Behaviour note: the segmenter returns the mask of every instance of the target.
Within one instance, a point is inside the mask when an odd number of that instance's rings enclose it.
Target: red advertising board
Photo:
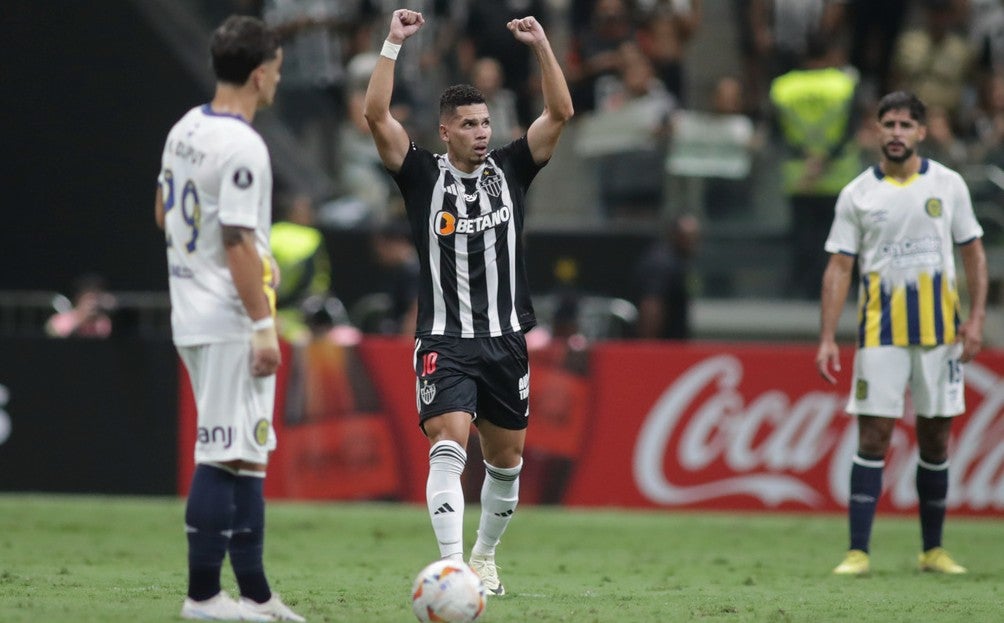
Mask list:
[[[614,343],[595,346],[589,372],[594,393],[589,440],[564,499],[566,503],[588,505],[832,511],[846,507],[851,459],[856,448],[856,424],[844,411],[850,380],[852,349],[845,349],[839,386],[833,387],[821,380],[814,368],[814,347],[717,344],[682,346]],[[949,508],[968,513],[998,513],[1004,510],[1004,382],[1004,355],[988,352],[966,367],[968,413],[958,419],[954,427]],[[908,411],[894,433],[886,464],[881,510],[906,511],[916,507],[914,480],[917,452],[912,429],[914,414]]]
[[[815,346],[726,343],[679,344],[642,342],[600,342],[586,352],[553,346],[531,353],[531,419],[521,481],[521,502],[597,506],[805,511],[835,511],[845,509],[851,459],[856,447],[856,422],[843,411],[849,389],[853,348],[845,347],[838,387],[824,383],[814,368]],[[351,378],[366,377],[376,398],[373,405],[328,419],[283,423],[276,417],[279,445],[269,474],[271,496],[320,499],[393,499],[424,502],[428,444],[418,429],[411,358],[413,345],[409,340],[368,338],[352,347]],[[988,351],[966,366],[967,413],[956,420],[952,439],[949,506],[953,513],[1000,514],[1004,503],[1004,351]],[[914,480],[917,453],[913,430],[914,415],[909,408],[896,429],[886,463],[881,511],[912,512],[916,507]],[[186,387],[182,389],[182,464],[190,465],[194,412]],[[470,446],[465,491],[476,501],[479,455],[475,438]],[[276,409],[281,412],[288,400],[286,378],[282,378]],[[179,488],[188,487],[184,468]],[[336,384],[322,384],[329,395]]]

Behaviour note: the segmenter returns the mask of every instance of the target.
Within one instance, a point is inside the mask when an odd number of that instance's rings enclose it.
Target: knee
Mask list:
[[[917,426],[917,440],[920,458],[929,463],[941,463],[947,460],[951,428],[951,419],[929,419],[918,417]]]
[[[891,420],[887,422],[879,420],[880,421],[861,421],[859,424],[859,442],[858,447],[859,453],[874,457],[884,457],[888,449],[890,442],[895,422]]]
[[[935,439],[918,439],[918,447],[920,458],[925,462],[933,464],[938,464],[942,463],[948,459],[948,443],[947,439],[933,438]]]
[[[484,460],[487,464],[500,469],[510,469],[522,466],[522,453],[518,450],[511,450],[496,453],[491,456],[485,456]]]

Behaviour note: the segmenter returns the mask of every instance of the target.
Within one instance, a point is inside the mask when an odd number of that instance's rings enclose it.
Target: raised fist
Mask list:
[[[507,27],[518,41],[525,44],[531,44],[545,39],[545,34],[541,25],[533,16],[528,16],[523,18],[512,20],[507,23]]]
[[[390,30],[387,39],[392,43],[399,44],[414,34],[421,28],[424,23],[424,18],[420,12],[413,11],[406,9],[398,9],[393,12],[390,25]]]

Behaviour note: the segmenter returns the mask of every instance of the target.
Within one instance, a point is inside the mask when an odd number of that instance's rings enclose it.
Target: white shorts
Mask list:
[[[264,377],[254,377],[251,372],[251,342],[221,342],[194,346],[178,346],[178,352],[189,373],[197,409],[197,432],[195,448],[195,463],[241,460],[266,465],[269,452],[276,448],[276,438],[272,423],[275,394],[275,375]]]
[[[963,373],[963,364],[959,361],[962,351],[961,342],[931,347],[919,346],[886,346],[859,348],[855,354],[853,381],[847,411],[852,414],[900,418],[904,415],[905,391],[909,389],[914,411],[917,416],[933,417],[958,415],[965,412]]]

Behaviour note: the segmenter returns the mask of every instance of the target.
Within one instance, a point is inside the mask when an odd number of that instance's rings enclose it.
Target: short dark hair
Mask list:
[[[886,113],[892,110],[908,110],[911,118],[921,125],[926,125],[926,106],[915,94],[905,91],[897,91],[888,94],[881,98],[878,104],[877,113],[877,119],[881,120]]]
[[[210,47],[213,70],[218,81],[241,86],[246,83],[252,71],[265,62],[276,58],[280,45],[278,35],[261,20],[250,16],[233,15],[228,18],[213,32]]]
[[[479,89],[468,84],[461,84],[448,87],[443,92],[440,99],[440,117],[452,116],[458,107],[473,104],[482,104],[486,103],[485,97]]]

